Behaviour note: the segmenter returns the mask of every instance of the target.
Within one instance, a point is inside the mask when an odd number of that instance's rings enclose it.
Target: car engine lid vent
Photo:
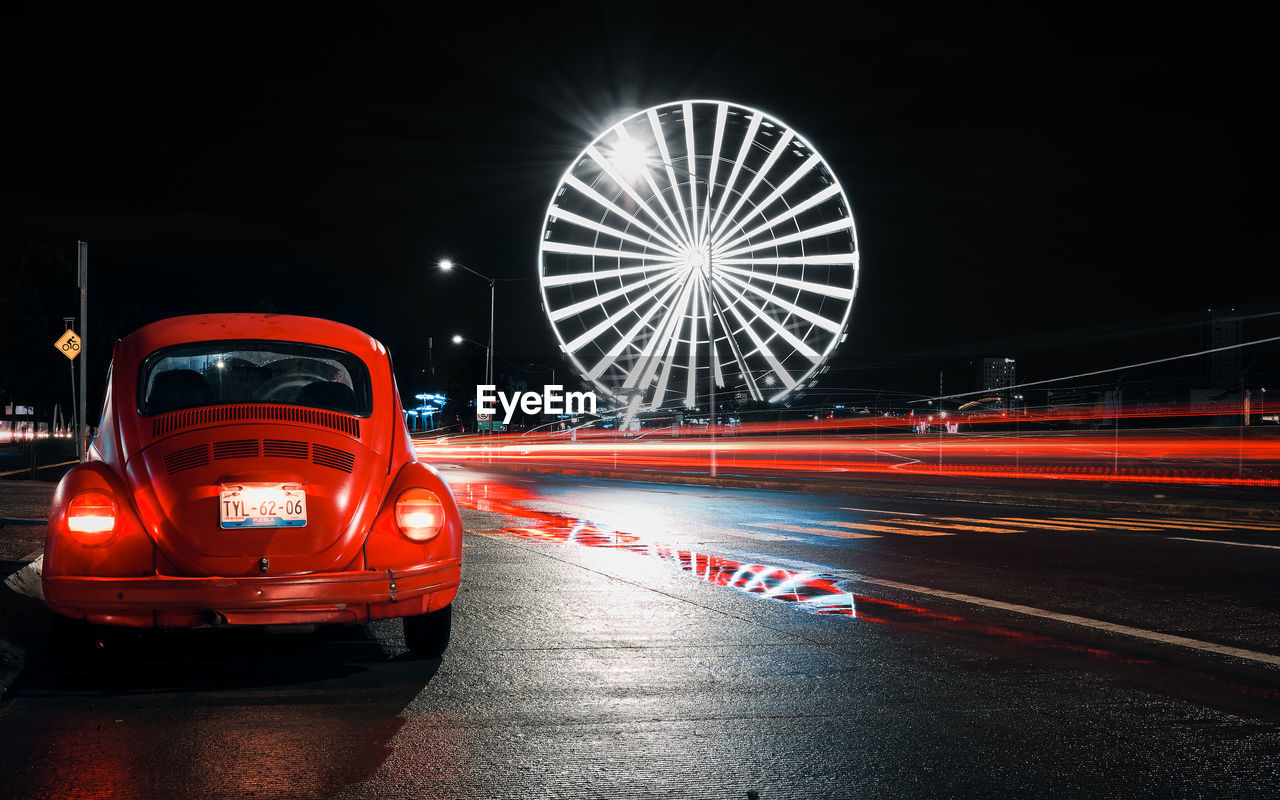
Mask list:
[[[263,405],[230,405],[205,407],[175,411],[156,417],[153,423],[153,436],[161,437],[188,427],[238,421],[274,421],[302,423],[333,429],[355,438],[360,437],[359,418],[344,414],[302,407]]]
[[[335,448],[318,444],[312,444],[312,461],[318,465],[324,466],[350,473],[354,465],[354,454]]]
[[[168,473],[172,474],[186,470],[207,465],[209,461],[209,448],[207,444],[200,444],[167,454],[163,459]]]
[[[218,460],[234,458],[243,458],[256,457],[260,455],[259,441],[254,439],[218,442],[213,445],[213,459]]]
[[[306,459],[308,454],[308,446],[306,442],[301,441],[266,439],[263,443],[263,455],[270,457]]]

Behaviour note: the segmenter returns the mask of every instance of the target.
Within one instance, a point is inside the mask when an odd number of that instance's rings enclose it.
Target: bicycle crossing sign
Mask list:
[[[81,348],[81,340],[78,334],[72,329],[68,329],[53,345],[69,359],[74,360],[80,352]]]

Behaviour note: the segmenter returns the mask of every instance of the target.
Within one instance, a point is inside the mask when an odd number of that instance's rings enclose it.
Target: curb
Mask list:
[[[25,666],[28,655],[46,636],[55,617],[42,600],[40,570],[41,554],[34,553],[26,557],[34,559],[7,577],[0,585],[0,699],[7,695]]]
[[[1280,503],[1269,506],[1207,500],[1203,501],[1166,499],[1152,500],[1043,491],[1030,483],[1026,490],[982,486],[941,486],[934,484],[872,482],[843,480],[831,481],[701,475],[682,473],[654,473],[619,470],[543,467],[475,462],[465,462],[472,468],[484,471],[600,478],[612,480],[810,493],[822,492],[879,497],[908,497],[929,500],[950,500],[961,499],[1004,505],[1057,507],[1103,512],[1157,514],[1201,518],[1271,521],[1280,520]]]

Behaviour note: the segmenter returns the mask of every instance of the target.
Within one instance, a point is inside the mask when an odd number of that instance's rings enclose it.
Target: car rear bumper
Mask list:
[[[140,577],[46,577],[42,583],[46,603],[60,614],[101,623],[134,626],[190,627],[214,622],[234,624],[283,624],[297,622],[362,622],[374,619],[421,614],[448,604],[456,593],[460,576],[459,558],[401,570],[363,571],[237,578],[156,576]]]

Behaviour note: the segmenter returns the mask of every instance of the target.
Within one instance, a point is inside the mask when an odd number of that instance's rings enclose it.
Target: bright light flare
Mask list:
[[[623,135],[605,156],[623,178],[630,182],[635,183],[642,179],[649,168],[649,164],[653,157],[648,151],[644,144],[628,136]]]

